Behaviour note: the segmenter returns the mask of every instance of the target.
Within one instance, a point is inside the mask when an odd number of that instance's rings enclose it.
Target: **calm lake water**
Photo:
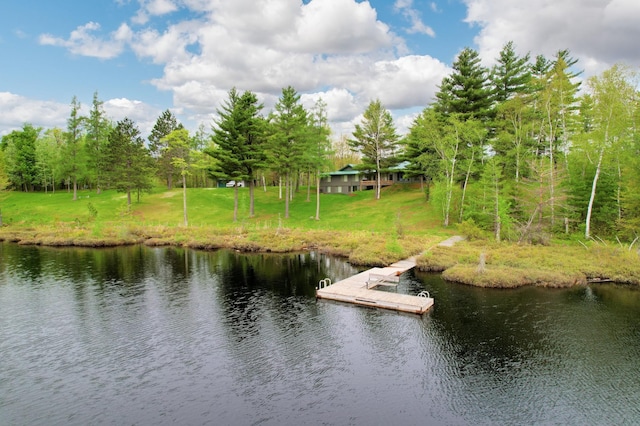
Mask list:
[[[600,285],[564,290],[529,288],[514,290],[485,290],[443,282],[437,275],[409,272],[403,276],[398,291],[414,294],[426,288],[435,299],[435,307],[423,317],[314,299],[314,287],[322,277],[338,280],[357,271],[342,260],[311,253],[291,255],[246,255],[228,251],[202,252],[172,248],[60,249],[0,244],[0,425],[85,425],[89,424],[144,425],[180,424],[251,425],[347,424],[360,425],[408,425],[549,424],[600,425],[640,424],[640,290],[616,285]]]

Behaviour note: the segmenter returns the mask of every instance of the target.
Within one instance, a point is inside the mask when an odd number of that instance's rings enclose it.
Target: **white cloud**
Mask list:
[[[137,13],[132,19],[132,22],[136,24],[143,25],[149,21],[150,16],[160,16],[174,12],[178,10],[178,7],[173,0],[139,0],[140,8]]]
[[[640,2],[633,0],[532,0],[525,2],[514,2],[510,0],[464,0],[468,7],[467,22],[480,25],[480,31],[475,40],[479,47],[479,51],[486,61],[492,61],[506,42],[512,40],[522,53],[530,52],[534,55],[541,54],[551,58],[558,50],[569,49],[572,55],[579,59],[578,67],[584,68],[586,75],[592,75],[600,72],[619,62],[634,66],[640,65],[640,57],[636,42],[640,37]]]
[[[282,35],[281,39],[286,47],[294,51],[328,54],[337,53],[363,53],[382,48],[392,48],[395,37],[390,31],[388,26],[377,19],[376,11],[366,2],[357,3],[352,0],[315,0],[302,6],[299,13],[294,22],[295,31]]]
[[[424,24],[418,10],[413,7],[413,0],[396,0],[393,7],[404,16],[412,24],[406,31],[410,34],[417,34],[415,33],[425,34],[432,37],[435,37],[435,31],[431,27]],[[435,3],[431,3],[432,10]]]
[[[321,93],[328,106],[329,119],[337,123],[351,122],[355,115],[362,112],[370,100],[379,98],[390,107],[406,108],[431,102],[436,85],[449,70],[444,64],[428,56],[397,57],[397,53],[404,50],[404,42],[389,30],[388,26],[377,19],[377,15],[368,2],[357,3],[353,0],[315,0],[303,5],[295,1],[273,0],[264,3],[245,0],[231,2],[211,3],[209,21],[191,22],[189,28],[170,27],[163,35],[153,31],[139,34],[133,48],[140,56],[149,56],[159,63],[166,61],[163,75],[151,81],[160,89],[174,92],[174,106],[193,111],[199,116],[208,116],[225,98],[230,87],[256,92],[264,102],[266,111],[275,103],[283,87],[290,85],[308,98]],[[185,50],[188,43],[197,44],[197,49]]]
[[[131,46],[132,50],[140,57],[150,57],[157,64],[165,64],[171,62],[187,61],[191,55],[187,51],[187,47],[197,41],[197,37],[196,32],[201,24],[197,22],[186,21],[168,28],[165,32],[161,34],[157,30],[149,28],[138,31],[132,39]]]
[[[44,34],[39,37],[40,44],[45,45],[61,46],[67,48],[71,53],[80,55],[106,59],[114,58],[120,54],[131,37],[132,31],[126,24],[122,24],[117,30],[109,34],[108,39],[100,39],[93,34],[100,29],[100,24],[94,22],[90,22],[72,31],[68,39],[60,38],[48,34]]]
[[[0,92],[0,124],[0,128],[4,134],[21,128],[24,123],[30,123],[37,127],[41,126],[49,128],[56,127],[65,127],[70,110],[69,105],[51,101],[46,101],[30,99],[19,95],[8,92]]]
[[[304,96],[305,102],[322,95],[327,104],[329,118],[337,130],[351,128],[355,117],[363,111],[371,100],[379,98],[388,109],[422,107],[431,101],[437,85],[449,70],[444,64],[429,56],[404,56],[407,49],[403,39],[391,31],[389,26],[378,18],[377,12],[368,1],[350,0],[313,0],[304,3],[299,0],[245,0],[223,1],[199,0],[140,0],[139,14],[133,17],[138,23],[147,22],[146,26],[135,30],[124,24],[116,31],[100,39],[98,23],[90,23],[77,28],[67,39],[41,35],[41,43],[64,47],[77,54],[107,58],[116,57],[127,46],[142,60],[149,60],[163,67],[162,74],[148,79],[157,89],[173,93],[173,108],[195,119],[210,120],[231,87],[255,92],[265,105],[265,114],[275,104],[282,88],[291,85]],[[105,109],[112,108],[116,119],[122,118],[126,112],[152,115],[153,122],[160,113],[152,108],[131,108],[132,101],[113,100],[105,102]],[[414,9],[412,0],[399,0],[395,3],[411,21],[415,31],[429,32]],[[189,18],[162,27],[159,19],[149,23],[147,18],[173,12],[178,5],[191,13],[181,15]],[[143,114],[129,117],[141,121]]]
[[[132,120],[140,131],[145,140],[150,133],[158,117],[161,115],[162,111],[143,102],[138,100],[132,100],[125,98],[115,98],[103,102],[103,107],[105,112],[108,117],[115,122],[128,118]]]
[[[333,88],[323,92],[319,92],[311,94],[302,95],[301,100],[306,109],[311,109],[315,104],[319,97],[327,104],[327,117],[330,122],[343,122],[351,120],[355,116],[361,113],[361,106],[353,94],[345,89]]]
[[[146,7],[150,14],[157,16],[167,14],[178,10],[177,6],[173,1],[169,0],[153,0],[148,2],[147,7]]]
[[[432,102],[435,95],[436,87],[450,71],[444,64],[437,60],[428,56],[411,55],[402,57],[392,61],[379,61],[375,63],[372,78],[363,89],[370,99],[379,98],[388,109],[402,109],[420,105],[425,106]]]
[[[402,136],[403,136],[409,133],[409,130],[412,126],[416,118],[420,114],[421,110],[416,112],[413,112],[405,114],[402,114],[394,118],[394,122],[396,126],[397,133]]]
[[[63,103],[52,101],[45,101],[29,98],[9,92],[0,92],[0,128],[3,135],[15,130],[21,129],[24,123],[32,123],[35,127],[52,128],[56,127],[65,129],[70,112],[70,103]],[[104,101],[103,107],[107,117],[115,122],[127,117],[134,121],[141,132],[141,136],[146,139],[162,111],[141,101],[122,98],[117,98]],[[81,103],[80,114],[89,115],[90,103]]]

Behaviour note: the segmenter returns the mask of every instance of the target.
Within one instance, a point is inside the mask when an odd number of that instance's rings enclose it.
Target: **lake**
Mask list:
[[[105,249],[49,248],[0,243],[0,425],[174,424],[258,425],[413,425],[552,424],[599,425],[640,424],[640,290],[605,283],[569,289],[524,288],[513,290],[482,289],[443,282],[439,275],[411,271],[403,275],[396,291],[412,294],[428,289],[436,305],[423,317],[314,299],[317,281],[328,276],[335,282],[359,271],[343,260],[316,253],[275,255],[135,246]]]

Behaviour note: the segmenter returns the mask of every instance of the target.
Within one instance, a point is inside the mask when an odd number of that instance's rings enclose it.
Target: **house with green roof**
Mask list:
[[[376,172],[359,170],[352,164],[348,164],[339,170],[327,173],[322,176],[320,180],[320,193],[349,194],[358,191],[370,189],[374,189],[376,185]],[[404,161],[396,166],[389,168],[381,173],[381,187],[389,186],[394,184],[414,182],[414,179],[405,177],[404,171],[410,162]]]

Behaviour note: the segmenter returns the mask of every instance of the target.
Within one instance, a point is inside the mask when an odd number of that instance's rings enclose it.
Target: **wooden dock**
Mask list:
[[[332,284],[329,280],[321,280],[316,291],[316,298],[332,300],[366,306],[420,314],[425,312],[434,304],[434,299],[424,292],[417,296],[396,293],[377,290],[374,288],[383,285],[397,285],[401,274],[415,267],[415,258],[409,258],[383,268],[373,268]]]

